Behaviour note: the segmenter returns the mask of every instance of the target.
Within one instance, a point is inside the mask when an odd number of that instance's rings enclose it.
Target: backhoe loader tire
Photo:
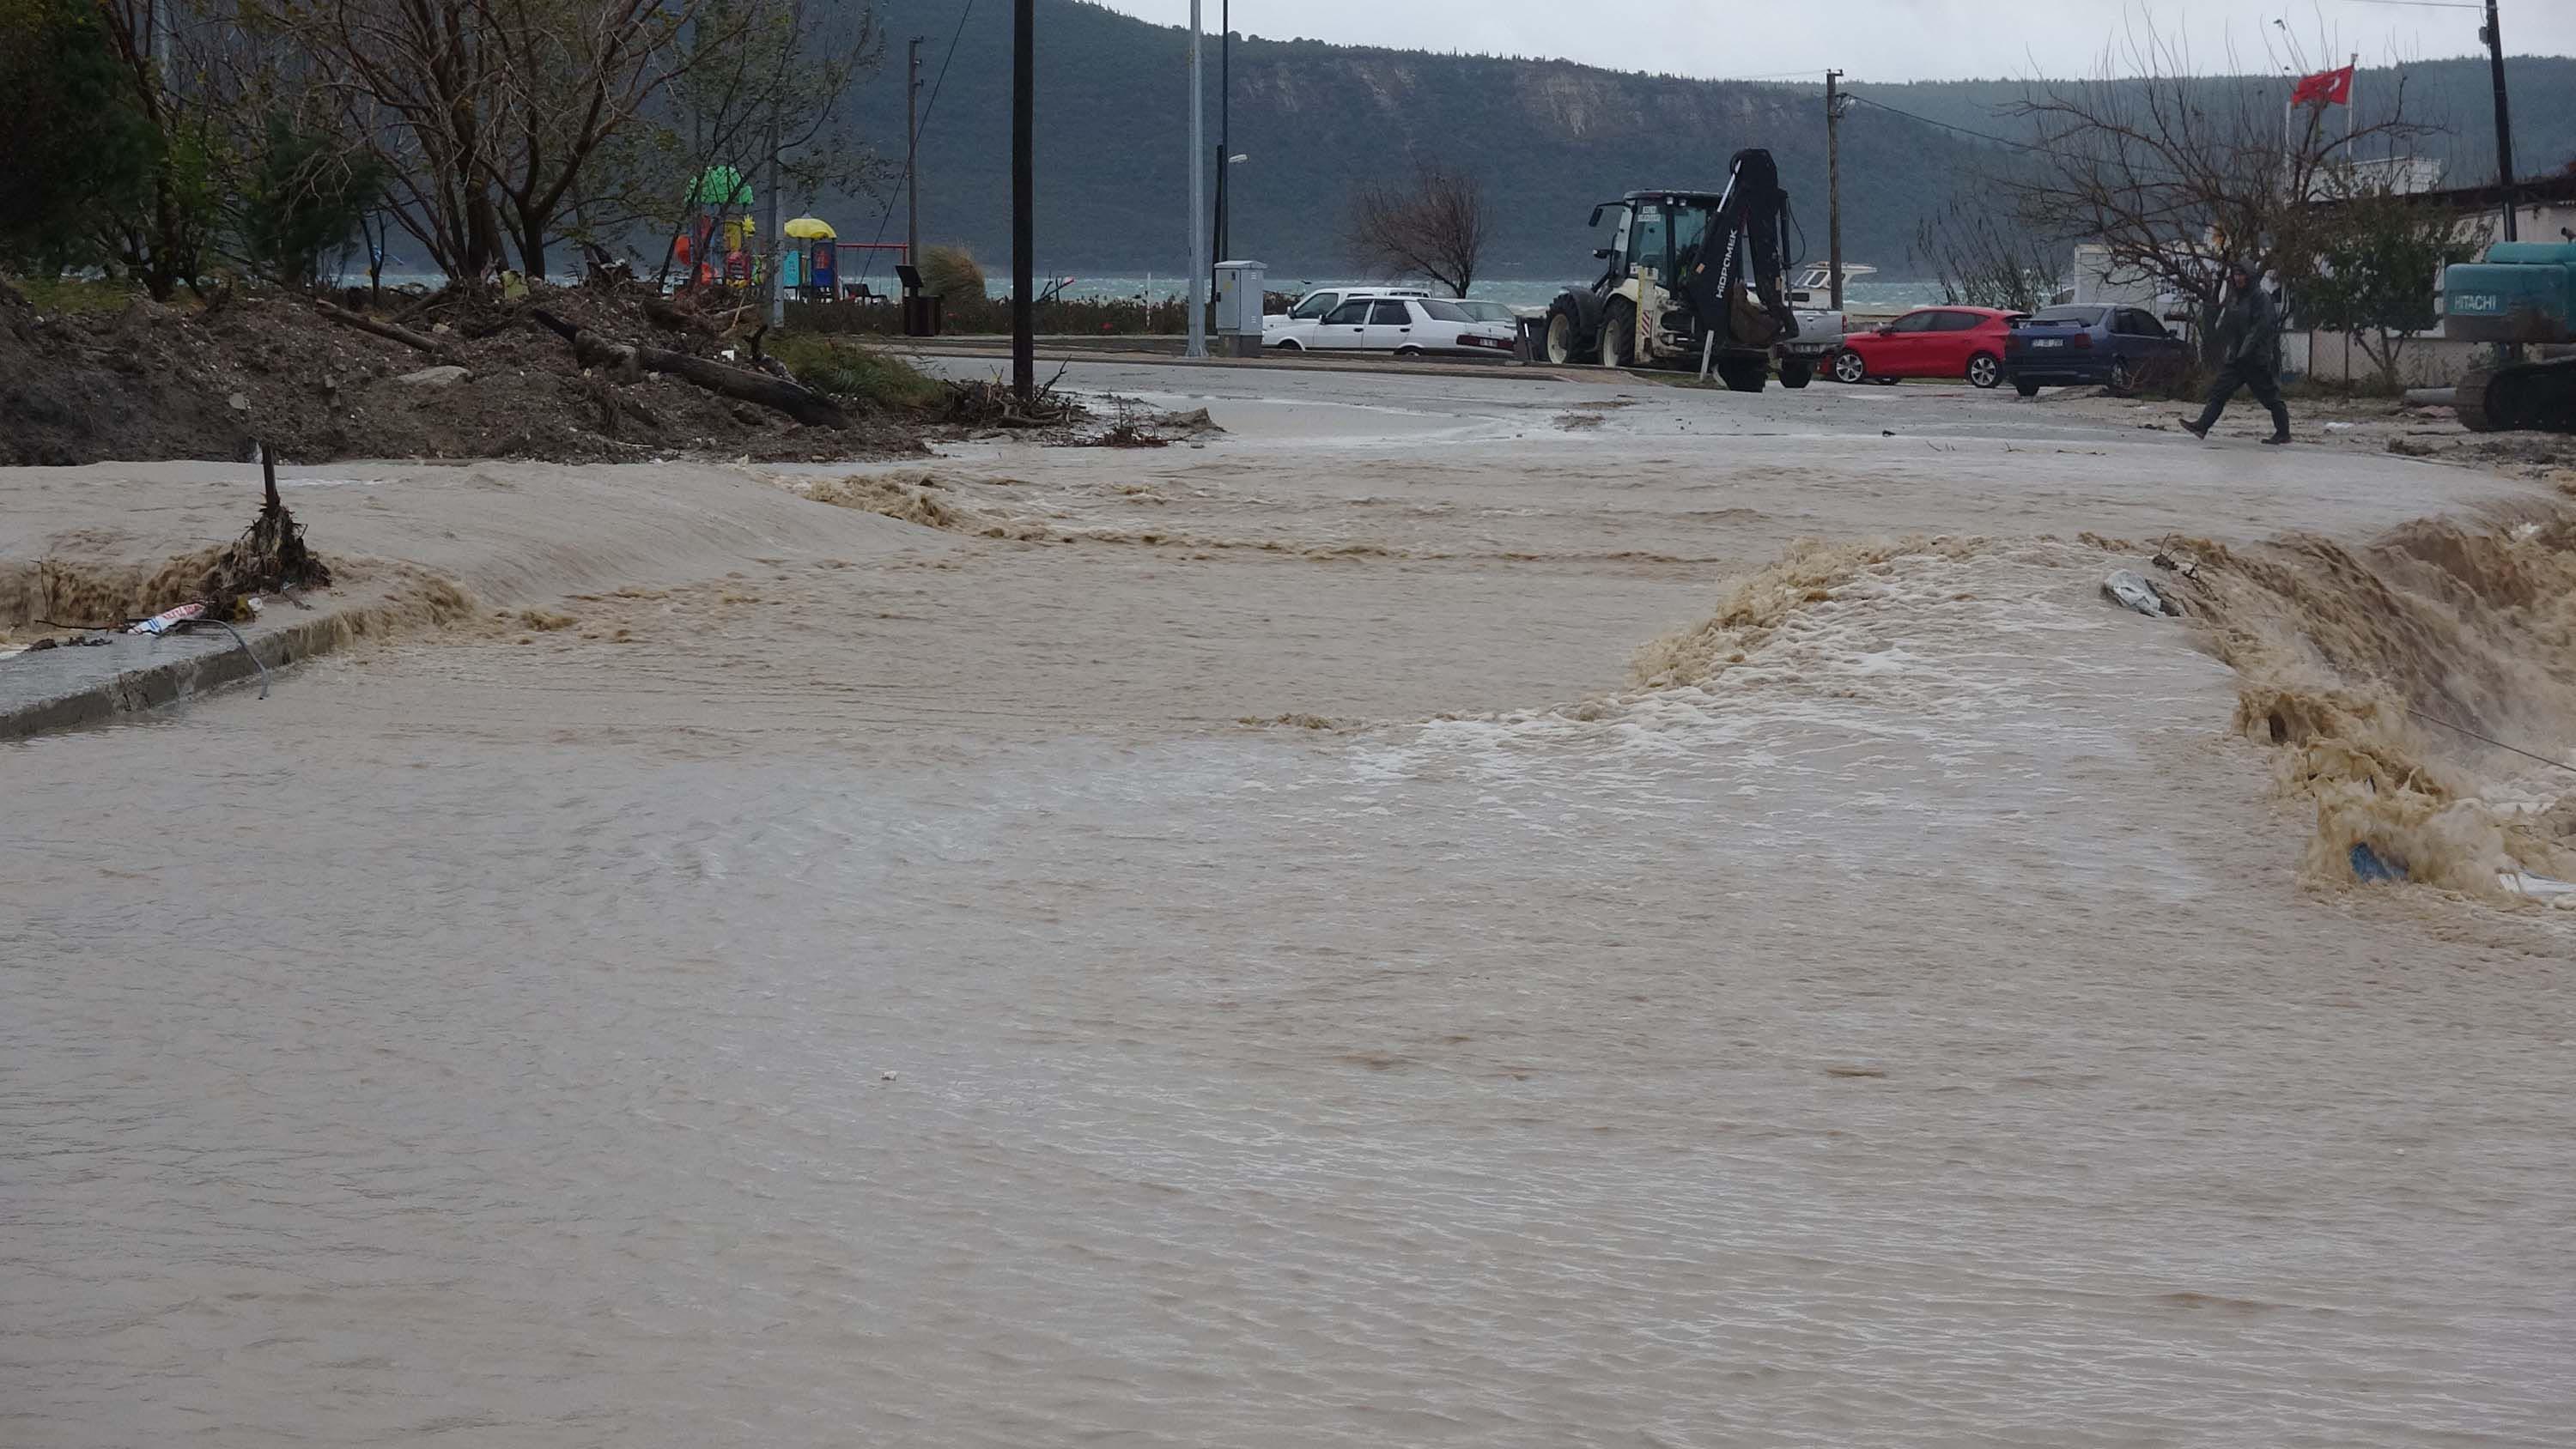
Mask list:
[[[1623,298],[1613,298],[1606,303],[1602,311],[1599,356],[1601,366],[1615,368],[1629,368],[1635,365],[1636,339],[1636,318],[1634,305]]]
[[[1543,357],[1549,364],[1561,366],[1591,361],[1593,353],[1593,342],[1582,318],[1580,305],[1568,296],[1560,296],[1551,305],[1542,331],[1541,348]]]

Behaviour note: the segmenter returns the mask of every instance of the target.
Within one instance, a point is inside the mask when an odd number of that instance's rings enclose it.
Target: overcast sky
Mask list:
[[[1300,36],[1352,44],[1561,57],[1604,66],[1712,77],[1820,79],[1825,66],[1840,67],[1855,81],[2091,74],[2108,40],[2143,14],[2187,40],[2197,70],[2275,71],[2292,59],[2277,19],[2319,69],[2358,51],[2366,64],[2479,53],[2480,5],[2448,0],[2016,0],[1626,0],[1608,5],[1561,0],[1231,0],[1236,32],[1282,39]],[[2509,53],[2576,55],[2576,0],[2502,0],[2501,21]],[[1186,24],[1191,0],[1104,0],[1113,8],[1166,24]],[[1217,31],[1221,0],[1202,0],[1205,27]]]

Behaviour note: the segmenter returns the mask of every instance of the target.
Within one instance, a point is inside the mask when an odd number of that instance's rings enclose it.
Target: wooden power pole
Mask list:
[[[919,132],[918,105],[921,86],[921,49],[925,38],[917,35],[909,41],[907,108],[907,139],[906,188],[909,199],[909,217],[906,262],[918,268],[921,258],[918,149]]]
[[[1839,199],[1838,136],[1841,102],[1838,84],[1842,71],[1827,70],[1825,85],[1825,105],[1827,122],[1829,287],[1831,309],[1839,314],[1844,308],[1844,281]]]
[[[2498,16],[2497,0],[2486,0],[2484,25],[2481,34],[2490,52],[2494,118],[2498,153],[2498,178],[2503,197],[2502,239],[2509,242],[2517,239],[2514,190],[2515,175],[2503,54]]]
[[[1015,393],[1024,404],[1034,397],[1033,200],[1034,189],[1033,120],[1033,0],[1015,0],[1015,19],[1012,136],[1013,376]]]

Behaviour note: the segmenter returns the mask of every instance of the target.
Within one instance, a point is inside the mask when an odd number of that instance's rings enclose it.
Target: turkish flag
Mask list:
[[[2348,105],[2356,68],[2349,65],[2343,68],[2305,76],[2300,79],[2290,99],[2292,104]]]

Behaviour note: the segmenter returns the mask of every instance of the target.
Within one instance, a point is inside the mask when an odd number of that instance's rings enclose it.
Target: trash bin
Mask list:
[[[943,299],[940,295],[923,293],[921,276],[917,267],[906,263],[897,265],[896,271],[902,285],[901,312],[903,335],[910,337],[934,337],[940,335]]]
[[[1258,261],[1223,261],[1216,265],[1216,329],[1220,354],[1239,357],[1258,356],[1261,347],[1266,276],[1266,264]]]

